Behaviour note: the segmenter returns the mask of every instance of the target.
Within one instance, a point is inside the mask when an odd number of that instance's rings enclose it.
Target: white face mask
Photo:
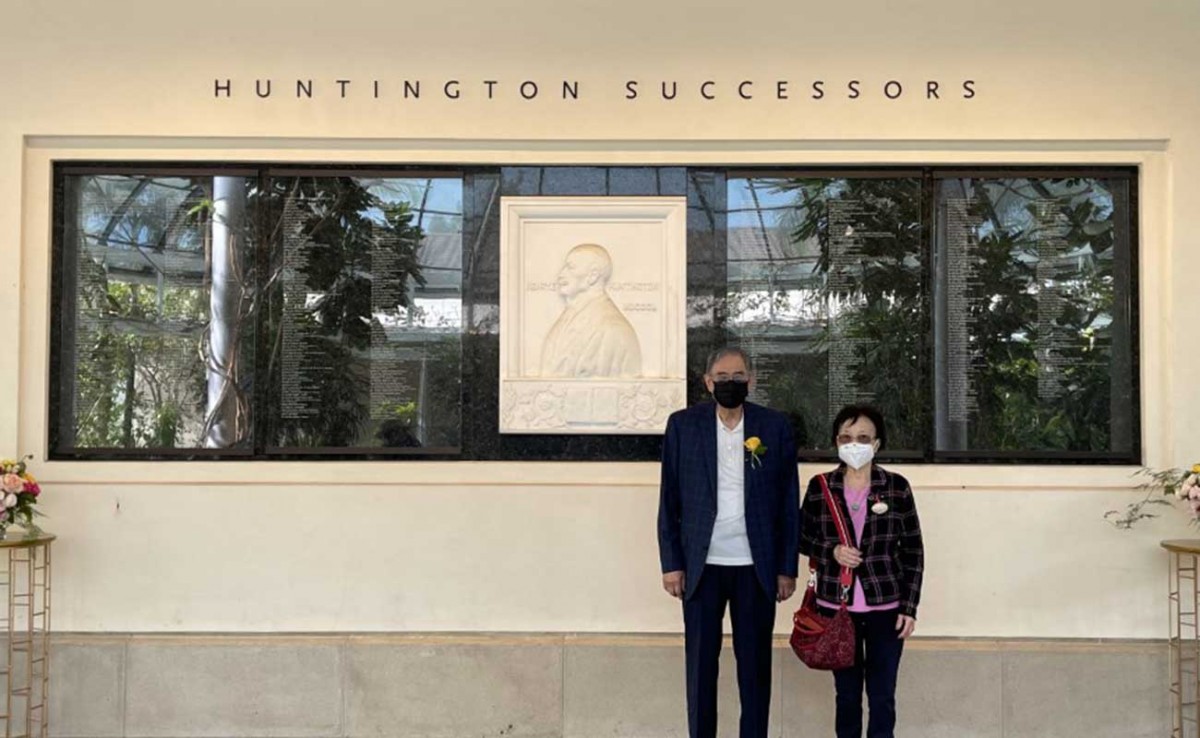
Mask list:
[[[860,470],[872,461],[875,453],[874,444],[851,443],[839,446],[838,452],[839,458],[850,467],[855,470]]]

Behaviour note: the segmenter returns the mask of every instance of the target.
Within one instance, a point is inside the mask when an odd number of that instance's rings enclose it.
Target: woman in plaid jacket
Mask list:
[[[832,439],[838,448],[841,465],[825,477],[844,520],[851,522],[852,545],[842,545],[817,478],[811,479],[803,502],[800,549],[815,570],[818,605],[830,616],[845,597],[856,627],[857,655],[855,666],[835,672],[837,738],[862,738],[863,719],[862,696],[865,683],[869,709],[867,738],[890,738],[894,735],[896,681],[904,640],[914,632],[923,574],[923,546],[918,515],[910,485],[905,478],[874,465],[874,454],[887,443],[885,420],[875,408],[854,405],[840,410],[832,426]],[[843,566],[851,569],[855,576],[851,590],[842,593],[838,577]]]

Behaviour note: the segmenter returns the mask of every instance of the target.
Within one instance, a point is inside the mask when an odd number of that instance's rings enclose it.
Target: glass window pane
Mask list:
[[[689,404],[708,398],[700,378],[708,352],[731,341],[742,344],[759,363],[755,399],[790,415],[802,457],[832,459],[829,421],[845,403],[872,403],[891,421],[886,460],[1140,462],[1137,332],[1136,171],[1130,168],[873,171],[865,169],[786,174],[777,170],[665,167],[506,167],[455,172],[339,173],[215,166],[200,168],[62,164],[56,173],[50,416],[50,454],[61,457],[450,455],[466,459],[653,459],[659,456],[656,437],[502,436],[495,429],[500,195],[688,195],[687,331]]]
[[[879,407],[891,422],[889,448],[893,454],[921,454],[926,446],[928,409],[925,352],[927,332],[926,267],[922,245],[922,190],[920,177],[872,178],[841,177],[805,178],[760,176],[729,179],[727,329],[756,358],[759,379],[754,398],[791,416],[799,449],[831,449],[829,429],[834,416],[846,404],[869,402]]]
[[[270,379],[268,448],[317,450],[378,449],[453,454],[461,445],[462,265],[463,190],[459,177],[273,177],[270,183],[270,216],[277,236],[272,243]]]
[[[252,441],[249,387],[252,379],[253,301],[252,239],[245,216],[252,180],[231,176],[153,176],[99,174],[65,176],[60,217],[63,236],[56,264],[59,281],[57,379],[52,444],[55,454],[85,449],[196,449],[247,450]]]
[[[940,180],[937,187],[936,386],[936,438],[939,451],[955,453],[996,452],[1022,454],[1045,452],[1099,456],[1131,456],[1136,452],[1137,425],[1132,320],[1132,264],[1128,178],[1073,177],[952,178]]]

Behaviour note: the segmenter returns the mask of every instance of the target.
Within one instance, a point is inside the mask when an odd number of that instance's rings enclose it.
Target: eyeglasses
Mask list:
[[[875,438],[867,434],[860,434],[856,436],[852,436],[848,434],[841,434],[837,436],[837,441],[838,445],[843,445],[855,442],[866,445],[872,444],[875,440]]]
[[[734,381],[735,382],[745,383],[749,381],[749,375],[744,372],[727,373],[723,372],[712,375],[712,379],[716,382]]]

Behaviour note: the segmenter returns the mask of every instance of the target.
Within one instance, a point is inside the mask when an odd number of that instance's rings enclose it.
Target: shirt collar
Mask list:
[[[744,431],[745,416],[746,416],[744,406],[742,415],[735,427],[730,429],[724,424],[719,415],[719,405],[717,405],[715,411],[718,430],[729,433],[736,433]]]

